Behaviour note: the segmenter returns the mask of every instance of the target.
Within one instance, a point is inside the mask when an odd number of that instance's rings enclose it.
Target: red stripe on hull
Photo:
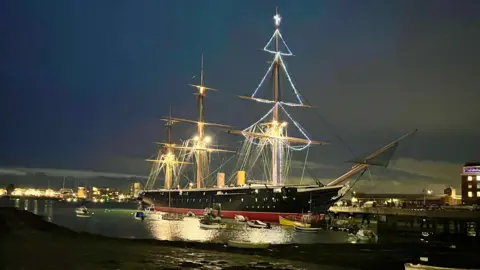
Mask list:
[[[282,216],[284,217],[289,216],[301,216],[301,214],[295,213],[268,212],[261,212],[241,211],[237,211],[221,210],[221,214],[222,218],[226,218],[233,219],[236,215],[240,215],[251,220],[257,220],[273,222],[279,222],[279,217]],[[197,209],[179,208],[159,207],[155,207],[156,211],[172,213],[186,214],[189,212],[191,212],[198,216],[203,215],[205,209]],[[323,218],[323,215],[319,215],[322,217],[319,219]]]

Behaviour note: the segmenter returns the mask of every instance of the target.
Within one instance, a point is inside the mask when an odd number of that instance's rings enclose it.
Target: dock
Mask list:
[[[336,214],[340,213],[354,215],[377,215],[400,216],[408,216],[428,218],[438,218],[471,219],[476,220],[480,219],[480,212],[461,209],[440,209],[433,210],[418,208],[420,209],[410,209],[390,207],[362,207],[340,206],[331,206],[329,211]]]
[[[420,208],[414,209],[409,209],[393,207],[362,207],[340,206],[334,206],[329,209],[329,217],[332,222],[336,220],[356,218],[360,217],[362,224],[366,223],[370,225],[370,221],[376,221],[378,234],[400,234],[404,233],[417,234],[426,232],[440,236],[448,236],[463,237],[478,241],[480,238],[480,211],[473,211],[465,209],[456,208],[438,209],[433,210]]]

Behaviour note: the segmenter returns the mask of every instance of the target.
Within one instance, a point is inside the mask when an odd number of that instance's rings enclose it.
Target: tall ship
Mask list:
[[[202,214],[206,208],[219,208],[224,218],[234,218],[237,214],[250,219],[268,221],[278,221],[280,217],[298,216],[308,214],[324,215],[331,206],[344,195],[349,188],[349,180],[356,176],[360,177],[370,166],[388,166],[388,162],[381,161],[385,156],[390,157],[400,141],[417,130],[407,134],[365,157],[354,160],[351,169],[331,182],[323,184],[318,181],[314,184],[303,185],[299,184],[286,184],[293,152],[308,152],[310,147],[324,145],[328,143],[310,139],[305,129],[288,113],[287,108],[307,108],[311,107],[304,99],[293,83],[284,62],[284,57],[293,55],[284,40],[279,29],[282,19],[277,11],[274,18],[275,31],[263,50],[273,55],[273,60],[259,85],[251,96],[239,96],[247,101],[262,103],[272,107],[265,115],[244,130],[235,130],[231,126],[204,121],[204,100],[206,93],[218,90],[204,86],[203,57],[201,67],[200,84],[192,85],[197,91],[198,120],[175,118],[170,115],[162,119],[166,122],[167,132],[167,141],[163,143],[157,155],[148,161],[152,163],[150,175],[144,190],[138,195],[144,207],[151,207],[161,212]],[[213,145],[211,137],[206,135],[205,127],[219,127],[226,130],[228,134],[244,136],[243,145],[236,151],[221,149]],[[210,172],[211,156],[220,153],[229,154],[237,159],[237,164],[227,183],[221,166]],[[179,121],[196,124],[196,136],[177,145],[172,138],[172,126]],[[294,101],[286,101],[280,88],[282,75],[288,80]],[[272,84],[271,98],[259,97],[260,88],[270,76]],[[189,181],[183,185],[187,167],[193,167],[195,182]],[[160,189],[155,188],[156,179],[164,175],[164,187]],[[209,186],[207,181],[216,177],[216,183]],[[254,172],[260,172],[261,177],[253,176]]]

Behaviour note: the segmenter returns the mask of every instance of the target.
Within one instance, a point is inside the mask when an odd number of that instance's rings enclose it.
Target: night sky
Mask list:
[[[309,158],[321,178],[334,177],[349,167],[343,162],[353,157],[341,141],[346,142],[356,155],[366,154],[417,127],[420,131],[400,149],[387,177],[384,169],[376,173],[373,181],[365,181],[366,185],[393,184],[397,189],[418,190],[420,184],[439,189],[447,184],[458,185],[462,162],[480,160],[480,53],[480,1],[354,1],[324,1],[320,0],[282,1],[234,0],[176,1],[66,1],[0,0],[0,166],[6,168],[52,168],[146,175],[149,167],[143,160],[156,152],[156,146],[151,142],[164,140],[165,132],[160,117],[168,114],[169,104],[177,117],[196,118],[194,90],[187,84],[197,83],[201,54],[205,54],[205,80],[208,85],[221,91],[207,94],[206,115],[207,121],[231,124],[241,129],[258,120],[270,106],[237,99],[234,95],[251,95],[267,68],[271,55],[261,51],[273,32],[273,17],[276,5],[283,18],[281,31],[288,45],[296,56],[285,59],[297,87],[317,109],[293,109],[292,113],[314,139],[330,141],[331,145],[311,149]],[[175,130],[175,138],[187,138],[194,134],[194,127],[183,124]],[[230,135],[211,129],[217,143],[231,143]]]

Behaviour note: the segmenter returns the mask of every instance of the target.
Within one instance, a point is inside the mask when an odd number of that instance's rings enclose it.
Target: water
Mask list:
[[[78,206],[74,203],[69,203],[41,200],[19,199],[3,202],[3,206],[13,206],[44,216],[46,220],[79,232],[86,232],[113,237],[136,239],[147,239],[193,241],[220,243],[225,243],[229,240],[238,240],[256,242],[267,242],[275,244],[296,243],[348,243],[348,237],[347,233],[326,230],[315,233],[298,233],[293,228],[273,224],[271,229],[260,229],[250,228],[244,223],[238,223],[232,220],[227,220],[227,229],[209,230],[200,229],[198,218],[186,218],[182,221],[167,221],[149,216],[143,221],[134,219],[135,205],[109,204],[107,209],[105,204],[89,204],[88,209],[94,214],[89,217],[78,217],[73,209]],[[125,209],[126,205],[131,209]]]

